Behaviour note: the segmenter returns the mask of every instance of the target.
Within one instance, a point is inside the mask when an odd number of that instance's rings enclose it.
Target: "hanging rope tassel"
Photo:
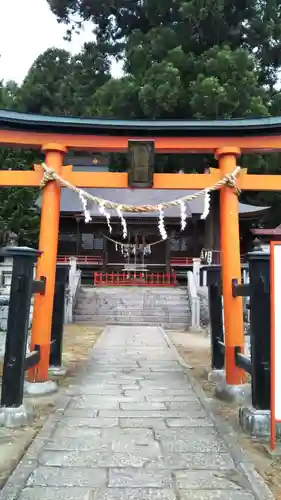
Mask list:
[[[106,219],[110,235],[112,232],[111,219],[111,215],[105,210],[104,201],[102,201],[99,206],[99,210],[102,216],[103,215]]]
[[[123,232],[123,239],[126,239],[127,235],[127,227],[126,220],[124,218],[121,209],[122,211],[122,205],[119,205],[116,209],[118,215],[120,219],[121,224]]]
[[[92,218],[88,209],[87,208],[87,201],[83,195],[84,194],[79,194],[79,197],[82,204],[84,215],[85,223],[89,223],[92,219]]]
[[[210,204],[211,198],[210,194],[209,189],[206,189],[205,192],[204,203],[204,207],[203,212],[200,218],[202,219],[200,220],[204,220],[208,217],[210,210]]]
[[[180,200],[181,216],[181,231],[185,231],[183,230],[185,229],[187,224],[186,221],[187,216],[186,207],[186,203],[185,205],[184,201]]]
[[[159,214],[158,226],[160,234],[163,240],[166,240],[167,238],[167,234],[164,222],[164,213],[161,205],[158,206]]]

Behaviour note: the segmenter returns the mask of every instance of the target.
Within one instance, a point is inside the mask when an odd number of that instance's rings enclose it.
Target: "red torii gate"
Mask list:
[[[127,152],[129,140],[154,141],[155,153],[212,153],[218,161],[219,169],[210,169],[209,174],[153,174],[153,189],[200,189],[209,188],[225,176],[233,172],[236,167],[238,157],[243,153],[256,153],[281,151],[281,117],[253,120],[187,121],[125,121],[81,119],[28,115],[0,110],[0,146],[39,148],[45,153],[45,163],[70,183],[78,187],[128,188],[128,173],[100,173],[73,172],[72,167],[63,165],[64,156],[68,149],[107,152]],[[232,297],[232,278],[241,281],[238,204],[236,189],[226,184],[220,190],[220,210],[222,273],[224,305],[226,376],[226,382],[231,385],[240,385],[244,380],[244,371],[236,367],[234,347],[244,348],[244,339],[242,305],[242,297]],[[42,253],[37,266],[37,280],[42,276],[46,276],[46,289],[44,295],[36,295],[35,299],[32,332],[32,346],[40,345],[41,359],[34,372],[30,376],[30,380],[40,382],[48,380],[49,357],[60,213],[60,199],[61,187],[56,181],[47,182],[43,189],[39,249]],[[242,190],[281,190],[281,175],[249,175],[244,168],[237,179],[237,187]],[[20,186],[39,187],[43,177],[43,169],[39,166],[35,166],[33,171],[0,171],[0,186]]]

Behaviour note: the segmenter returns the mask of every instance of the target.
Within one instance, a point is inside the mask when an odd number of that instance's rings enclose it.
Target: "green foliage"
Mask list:
[[[8,237],[11,232],[16,233],[19,239],[19,244],[24,245],[36,246],[39,232],[40,212],[36,205],[36,201],[38,196],[38,189],[18,187],[20,188],[0,188],[0,244],[2,245],[6,243]],[[17,150],[5,148],[0,149],[0,170],[29,170],[36,159],[37,159],[33,151]]]
[[[60,115],[65,107],[65,102],[62,101],[62,95],[66,92],[65,90],[68,86],[70,71],[70,54],[66,51],[58,49],[49,49],[37,58],[33,64],[19,91],[18,98],[18,106],[20,111],[26,111],[32,113],[52,114],[52,113]]]
[[[17,234],[19,239],[19,244],[36,246],[39,232],[39,223],[40,215],[35,203],[38,196],[38,190],[34,189],[19,187],[21,188],[0,188],[0,245],[6,244],[10,232]],[[5,148],[0,148],[0,170],[29,170],[37,159],[38,161],[40,156],[33,151]],[[13,82],[9,82],[5,85],[0,82],[0,108],[17,109],[18,107],[17,99],[19,90],[17,85]]]

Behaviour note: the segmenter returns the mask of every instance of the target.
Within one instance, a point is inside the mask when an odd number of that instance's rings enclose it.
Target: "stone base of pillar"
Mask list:
[[[240,425],[244,432],[254,437],[265,438],[269,438],[270,434],[270,410],[258,410],[250,406],[246,407],[239,408],[239,421]],[[280,439],[281,433],[281,424],[277,423],[276,426],[276,434]]]
[[[37,382],[31,383],[27,381],[25,381],[24,386],[24,394],[27,396],[33,397],[40,396],[46,396],[48,395],[56,392],[58,387],[56,382],[52,380],[47,380],[49,381],[39,383]]]
[[[229,385],[225,382],[221,382],[216,386],[215,391],[215,395],[221,400],[228,402],[233,402],[239,404],[251,404],[251,385],[249,384],[233,385]]]
[[[9,428],[18,428],[33,424],[33,408],[28,406],[24,405],[14,408],[2,407],[0,410],[0,425]]]
[[[62,378],[60,377],[65,377],[67,373],[67,370],[61,366],[50,366],[48,371],[49,375],[49,376],[53,377]]]
[[[208,380],[209,382],[218,383],[224,383],[226,379],[226,377],[225,370],[221,369],[213,369],[209,372],[208,373]]]

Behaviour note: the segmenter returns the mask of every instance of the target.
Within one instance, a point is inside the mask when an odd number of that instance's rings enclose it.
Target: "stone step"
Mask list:
[[[106,318],[101,316],[91,317],[91,318],[83,316],[74,316],[74,323],[85,323],[92,324],[92,323],[104,325],[112,325],[116,323],[126,325],[159,325],[170,325],[179,324],[187,328],[191,326],[190,321],[173,318],[158,320],[151,318],[134,318],[136,317],[128,318],[119,317],[111,318]]]
[[[188,301],[188,295],[172,296],[168,295],[160,295],[156,294],[152,295],[147,294],[145,295],[138,295],[134,294],[128,295],[119,293],[108,295],[110,294],[80,294],[80,292],[77,296],[77,300],[81,300],[90,301],[98,300],[102,301],[115,299],[114,300],[118,301],[127,300],[125,301],[136,302],[143,301],[147,302],[152,300],[156,302],[170,302],[183,303]]]
[[[189,300],[186,289],[154,287],[150,288],[134,287],[109,287],[107,288],[81,287],[78,294],[74,317],[74,321],[78,323],[87,323],[103,325],[111,324],[130,325],[147,325],[162,326],[165,328],[186,330],[190,325],[191,320]]]
[[[85,321],[90,321],[98,318],[103,321],[112,321],[116,319],[120,320],[129,321],[133,320],[138,321],[151,321],[154,323],[161,323],[166,322],[177,321],[177,323],[189,323],[190,317],[188,316],[171,316],[163,317],[146,315],[144,316],[129,315],[125,316],[120,314],[111,314],[113,315],[99,314],[96,315],[92,314],[75,314],[75,318],[85,319]]]
[[[128,304],[125,306],[121,304],[119,306],[118,304],[114,306],[114,310],[125,311],[146,311],[150,310],[155,311],[163,311],[163,309],[167,310],[167,305],[157,305],[149,307],[144,307],[143,304],[139,304],[132,306],[128,306]],[[95,304],[86,304],[81,303],[76,306],[76,311],[91,311],[97,313],[104,311],[108,311],[109,307],[105,305],[99,307]],[[175,313],[179,313],[182,311],[190,311],[189,305],[188,303],[183,306],[176,305],[169,305],[168,308],[169,311],[174,311]]]
[[[126,325],[126,326],[131,325],[135,326],[139,325],[146,326],[152,325],[153,326],[160,326],[165,329],[178,330],[187,330],[190,328],[190,324],[186,322],[160,322],[146,321],[142,321],[131,319],[130,321],[126,321],[123,319],[111,321],[104,321],[98,318],[89,320],[78,317],[78,318],[74,317],[74,322],[78,324],[91,324],[99,326],[106,326],[111,324]]]
[[[120,294],[129,296],[134,295],[147,295],[174,296],[178,297],[187,295],[187,289],[172,289],[169,287],[166,288],[162,287],[157,288],[157,287],[146,288],[138,287],[140,288],[130,287],[115,287],[101,288],[93,287],[91,288],[80,288],[79,293],[85,295],[97,294],[102,295]]]

